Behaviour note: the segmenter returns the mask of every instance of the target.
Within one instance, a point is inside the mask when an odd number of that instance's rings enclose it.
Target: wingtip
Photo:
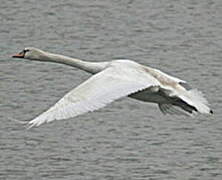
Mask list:
[[[27,129],[31,129],[31,128],[40,126],[42,123],[41,122],[37,122],[33,120],[32,120],[28,122],[28,126]]]
[[[28,130],[32,129],[32,128],[36,126],[33,124],[28,123],[27,127],[25,128]]]

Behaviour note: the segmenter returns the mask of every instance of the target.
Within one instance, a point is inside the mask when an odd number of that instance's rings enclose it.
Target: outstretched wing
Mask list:
[[[159,82],[152,76],[145,72],[139,68],[121,67],[115,66],[111,66],[106,69],[94,75],[74,89],[68,93],[60,100],[53,106],[48,110],[29,122],[30,127],[36,126],[56,120],[60,120],[70,118],[87,112],[96,110],[105,106],[113,101],[149,87],[159,85]]]

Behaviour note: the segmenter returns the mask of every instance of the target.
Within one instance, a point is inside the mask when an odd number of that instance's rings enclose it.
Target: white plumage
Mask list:
[[[25,48],[22,52],[12,57],[31,59],[29,60],[47,61],[61,63],[77,67],[86,71],[94,74],[93,76],[68,93],[52,107],[28,123],[31,127],[36,126],[56,120],[68,119],[85,113],[91,111],[97,110],[118,99],[127,96],[143,101],[157,103],[161,111],[165,114],[176,114],[191,115],[197,113],[213,113],[207,105],[207,101],[199,91],[192,89],[185,89],[186,82],[177,78],[168,75],[156,69],[141,65],[133,61],[127,60],[117,60],[108,62],[96,63],[87,62],[80,60],[64,56],[48,53],[35,48]]]

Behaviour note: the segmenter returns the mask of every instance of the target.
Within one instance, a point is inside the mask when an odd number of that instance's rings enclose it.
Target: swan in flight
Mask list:
[[[30,47],[31,48],[26,48],[21,52],[13,56],[15,58],[23,58],[36,61],[52,62],[64,64],[78,68],[93,74],[90,78],[68,93],[53,106],[32,120],[27,123],[31,127],[36,126],[56,120],[61,120],[70,118],[99,109],[116,100],[126,96],[142,101],[149,102],[158,104],[159,108],[164,114],[191,115],[199,113],[208,114],[212,114],[213,112],[208,106],[207,100],[203,96],[201,92],[196,89],[192,89],[185,81],[169,75],[159,70],[143,65],[131,60],[125,60],[121,59],[117,60],[102,62],[88,62],[65,56],[46,52],[36,48]]]

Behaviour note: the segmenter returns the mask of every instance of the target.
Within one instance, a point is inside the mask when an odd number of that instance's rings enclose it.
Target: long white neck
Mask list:
[[[106,62],[89,62],[78,59],[73,58],[57,54],[50,53],[46,52],[45,52],[41,54],[40,58],[32,59],[35,60],[40,61],[44,61],[58,63],[64,64],[78,68],[93,74],[101,71],[106,68],[106,66],[110,63]]]

